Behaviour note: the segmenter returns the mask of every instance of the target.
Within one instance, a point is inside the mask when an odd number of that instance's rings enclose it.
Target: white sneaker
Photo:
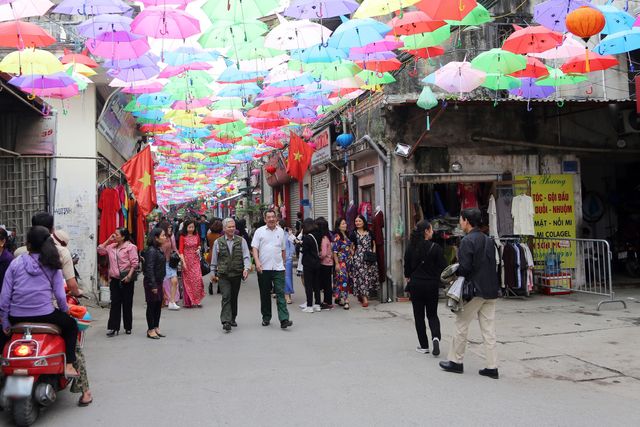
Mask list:
[[[180,310],[180,307],[175,303],[169,303],[168,308],[170,310]]]
[[[418,346],[417,348],[416,346],[416,350],[418,353],[427,354],[429,353],[429,349],[427,348],[422,348]]]
[[[321,310],[321,306],[316,304],[317,305],[313,305],[312,310],[316,312],[320,312]]]
[[[300,303],[299,308],[303,309],[307,308],[307,304],[305,303],[302,304],[301,305]]]
[[[305,307],[302,311],[302,312],[307,313],[313,313],[314,311],[315,310],[311,307]]]

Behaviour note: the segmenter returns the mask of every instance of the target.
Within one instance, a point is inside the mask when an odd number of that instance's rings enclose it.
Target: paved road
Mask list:
[[[41,415],[37,425],[50,427],[75,425],[80,426],[280,426],[319,425],[393,426],[408,425],[539,426],[543,425],[582,426],[638,426],[640,415],[638,396],[625,398],[603,386],[520,375],[517,369],[508,368],[514,361],[507,359],[499,381],[477,376],[482,361],[473,347],[465,362],[465,375],[442,373],[434,356],[415,353],[416,340],[407,304],[373,305],[366,310],[354,304],[350,311],[337,310],[311,314],[301,313],[297,308],[303,297],[301,287],[291,308],[294,327],[283,332],[276,321],[269,327],[261,327],[256,279],[253,274],[241,290],[239,325],[231,334],[224,334],[219,323],[220,295],[206,296],[204,308],[175,312],[163,311],[161,325],[167,338],[155,342],[146,338],[142,294],[138,287],[134,312],[134,335],[104,338],[107,310],[92,309],[96,325],[90,330],[86,351],[95,402],[88,408],[75,407],[78,396],[63,392],[54,406]],[[445,337],[451,332],[451,317],[441,308]],[[512,321],[527,322],[519,313]],[[479,332],[475,325],[471,337],[477,339]],[[501,361],[509,358],[509,354],[501,354]],[[446,337],[442,347],[446,355]]]

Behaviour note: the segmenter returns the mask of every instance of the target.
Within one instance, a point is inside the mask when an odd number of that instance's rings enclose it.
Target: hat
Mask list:
[[[62,246],[65,247],[69,244],[70,237],[66,231],[62,230],[56,230],[52,233],[52,237]]]

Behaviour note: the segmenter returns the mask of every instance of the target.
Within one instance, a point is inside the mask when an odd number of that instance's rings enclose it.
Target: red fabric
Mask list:
[[[181,236],[181,241],[180,245],[184,253],[185,264],[183,268],[184,307],[189,307],[200,304],[205,295],[204,288],[200,266],[200,258],[198,252],[200,245],[200,238],[196,235],[189,235],[185,236]]]
[[[126,227],[125,219],[124,218],[124,214],[122,206],[124,205],[125,199],[126,198],[125,189],[123,185],[118,185],[116,188],[118,195],[121,207],[118,211],[117,213],[118,223],[118,227]]]
[[[136,237],[136,245],[139,251],[144,250],[145,246],[145,238],[146,222],[145,215],[141,212],[140,205],[137,203],[136,208],[138,212],[137,218]]]
[[[478,208],[478,200],[477,195],[479,191],[479,187],[478,184],[472,183],[460,183],[457,190],[461,205],[461,209],[474,208]]]
[[[153,165],[153,161],[150,146],[147,146],[139,153],[133,157],[122,166],[122,170],[124,173],[135,197],[140,207],[142,214],[146,216],[156,207],[157,201]]]
[[[113,234],[117,228],[116,221],[118,212],[121,207],[118,192],[112,188],[105,188],[100,195],[98,203],[98,207],[101,211],[98,242],[103,242]]]
[[[289,154],[287,162],[287,172],[291,177],[295,178],[300,182],[302,182],[310,164],[313,150],[302,138],[294,133],[291,134],[289,149]]]

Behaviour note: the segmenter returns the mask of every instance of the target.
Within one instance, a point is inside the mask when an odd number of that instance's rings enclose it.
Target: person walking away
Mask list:
[[[7,247],[8,240],[9,238],[9,234],[5,228],[0,227],[0,292],[5,273],[8,268],[14,257]]]
[[[303,231],[302,246],[301,250],[303,267],[304,283],[306,298],[306,306],[302,311],[306,313],[321,312],[321,296],[322,286],[320,274],[321,265],[320,260],[320,251],[319,244],[321,240],[321,236],[318,232],[316,222],[310,218],[306,218],[303,222]],[[313,302],[315,297],[315,305]]]
[[[146,315],[148,328],[147,333],[147,337],[151,339],[159,339],[166,336],[160,333],[159,325],[161,314],[163,295],[163,283],[166,272],[166,259],[164,254],[161,249],[166,240],[166,233],[160,228],[156,226],[149,234],[147,242],[147,248],[144,257],[145,262],[143,266],[145,298],[147,306]]]
[[[287,304],[292,304],[292,295],[294,294],[293,279],[293,258],[295,254],[295,236],[290,228],[284,228],[285,232],[286,241],[285,254],[286,258],[285,263],[285,300]]]
[[[205,215],[201,215],[198,223],[197,224],[198,233],[197,233],[200,238],[201,248],[204,251],[206,248],[207,238],[206,240],[206,235],[209,228],[209,224]]]
[[[445,268],[446,264],[441,246],[431,241],[434,233],[431,225],[428,221],[424,220],[418,223],[412,235],[404,256],[404,274],[406,286],[405,290],[409,292],[413,309],[415,326],[419,344],[415,351],[425,354],[429,353],[429,342],[426,330],[425,319],[426,314],[431,332],[433,348],[432,354],[437,357],[440,353],[440,345],[441,338],[440,323],[437,313],[440,284],[440,275]]]
[[[479,371],[480,375],[498,379],[495,325],[495,308],[500,286],[496,269],[495,247],[492,240],[479,230],[481,223],[481,211],[476,208],[462,209],[459,222],[461,228],[467,235],[462,239],[458,253],[459,265],[457,275],[472,283],[473,297],[464,304],[464,310],[456,313],[455,330],[450,347],[447,361],[440,362],[439,366],[447,372],[463,373],[463,359],[466,347],[469,324],[477,316],[482,335],[487,367]]]
[[[320,267],[319,284],[323,292],[323,301],[321,304],[321,310],[329,310],[333,308],[332,299],[332,277],[334,261],[333,256],[331,239],[332,239],[328,223],[324,217],[320,217],[316,219],[316,223],[318,230],[318,235],[321,236],[320,245]]]
[[[230,332],[232,327],[237,327],[238,297],[242,280],[247,280],[251,265],[251,259],[248,246],[244,238],[235,234],[236,226],[234,219],[228,218],[222,220],[224,235],[215,241],[212,248],[212,260],[211,267],[214,276],[218,282],[222,294],[220,319],[224,330]]]
[[[339,218],[335,223],[332,249],[333,253],[335,270],[334,277],[334,298],[337,304],[341,306],[346,310],[350,309],[349,301],[348,297],[349,293],[348,289],[351,258],[353,251],[353,244],[346,235],[347,231],[347,221],[343,218]]]
[[[209,248],[213,248],[213,243],[225,233],[223,233],[222,220],[219,218],[213,218],[210,226],[206,236],[208,243]],[[208,287],[208,291],[209,295],[213,295],[214,291],[213,289],[215,280],[215,276],[211,275]],[[205,260],[209,264],[211,264],[212,256],[212,250],[210,249],[207,253]],[[220,293],[219,287],[216,293]]]
[[[173,226],[168,222],[164,221],[159,225],[165,233],[166,238],[161,248],[166,260],[166,268],[165,281],[169,281],[169,289],[166,289],[163,283],[163,292],[164,296],[163,301],[163,306],[166,304],[169,310],[179,310],[180,308],[177,303],[179,297],[178,292],[178,288],[177,265],[175,268],[170,265],[170,260],[173,254],[177,254],[178,251],[173,234]]]
[[[139,262],[137,247],[131,243],[130,232],[124,228],[119,228],[104,242],[97,247],[98,254],[108,256],[108,273],[110,281],[110,292],[111,302],[110,313],[107,328],[107,337],[113,337],[119,333],[122,318],[126,334],[131,334],[133,317],[132,311],[133,307],[134,283],[132,279]]]
[[[196,232],[196,225],[193,220],[188,220],[184,223],[179,245],[179,251],[181,259],[184,291],[183,300],[183,307],[188,308],[196,307],[201,308],[201,302],[205,295],[200,263],[200,238]]]
[[[80,375],[73,365],[76,361],[76,349],[78,329],[76,320],[68,314],[69,309],[64,288],[65,284],[61,269],[62,266],[58,252],[47,228],[40,226],[34,226],[27,232],[27,243],[28,253],[21,256],[12,262],[6,272],[0,297],[0,311],[2,318],[2,324],[4,335],[9,336],[11,326],[23,322],[51,323],[60,327],[65,344],[65,354],[66,358],[65,377],[76,378]],[[53,306],[53,298],[57,303],[58,309]]]
[[[285,254],[286,246],[284,232],[277,224],[277,216],[274,210],[267,210],[264,215],[266,225],[261,227],[256,230],[251,244],[258,277],[258,282],[260,291],[262,326],[269,326],[272,315],[271,299],[270,295],[272,287],[275,291],[278,316],[282,329],[292,326],[293,322],[289,318],[289,314],[284,296]]]
[[[351,240],[355,246],[352,262],[351,274],[353,281],[353,291],[360,301],[362,306],[366,308],[369,304],[368,299],[371,291],[376,290],[378,286],[377,273],[377,268],[375,260],[375,246],[368,228],[367,222],[363,215],[358,214],[355,219],[355,229],[351,235]],[[366,260],[367,256],[372,258]]]

